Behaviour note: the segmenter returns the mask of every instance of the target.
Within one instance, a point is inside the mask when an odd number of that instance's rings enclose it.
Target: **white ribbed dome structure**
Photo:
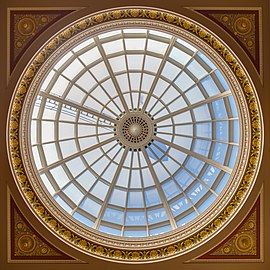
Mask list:
[[[216,65],[202,52],[185,40],[159,30],[143,28],[124,28],[119,30],[110,31],[87,39],[75,46],[56,61],[47,73],[37,95],[31,116],[31,147],[36,169],[46,189],[55,202],[74,219],[89,227],[108,234],[125,237],[145,237],[168,232],[181,227],[192,221],[214,204],[229,180],[237,159],[240,129],[236,104],[229,85]]]

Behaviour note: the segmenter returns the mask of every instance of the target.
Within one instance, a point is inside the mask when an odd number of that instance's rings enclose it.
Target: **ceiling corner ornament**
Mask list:
[[[32,42],[44,31],[50,26],[64,16],[73,11],[71,10],[19,10],[12,10],[10,14],[10,18],[11,22],[10,27],[10,69],[11,67],[10,73],[11,73],[16,64],[27,48],[31,42]]]
[[[262,251],[261,248],[261,232],[260,227],[261,225],[260,220],[262,215],[260,205],[260,196],[252,209],[247,216],[234,232],[233,232],[220,244],[216,247],[205,254],[196,259],[194,262],[211,261],[219,262],[223,262],[235,260],[240,260],[244,262],[251,261],[256,261],[260,260]]]
[[[27,263],[35,261],[46,261],[50,263],[55,262],[76,262],[76,260],[58,250],[47,242],[43,237],[39,235],[25,219],[17,207],[15,203],[11,197],[10,206],[11,218],[10,222],[11,226],[11,237],[10,241],[11,245],[10,256],[12,262],[23,262]]]
[[[37,216],[55,233],[70,244],[93,256],[109,260],[128,263],[132,262],[139,263],[151,262],[181,255],[193,249],[213,235],[233,217],[235,213],[247,198],[255,182],[261,159],[263,139],[263,126],[260,107],[254,87],[248,75],[231,50],[216,36],[195,22],[179,15],[164,11],[145,8],[123,9],[125,8],[93,14],[70,26],[54,37],[38,52],[21,77],[15,90],[10,110],[8,133],[9,139],[9,157],[17,185],[26,201],[34,210]],[[112,24],[131,23],[141,24],[148,24],[154,27],[160,25],[171,31],[181,31],[192,39],[200,41],[203,45],[221,58],[241,89],[236,95],[242,96],[241,106],[247,115],[244,121],[250,144],[244,146],[243,157],[246,161],[239,184],[230,197],[230,201],[217,210],[216,214],[200,225],[200,229],[194,232],[190,231],[184,237],[176,234],[168,236],[171,241],[159,240],[156,236],[151,246],[126,244],[117,246],[108,236],[104,237],[100,236],[85,237],[84,233],[79,234],[53,214],[53,210],[45,206],[35,188],[29,179],[33,172],[25,169],[26,150],[24,146],[25,142],[23,124],[24,119],[23,108],[28,105],[26,101],[38,73],[46,63],[49,58],[53,56],[57,49],[66,44],[72,39],[89,30],[103,29]],[[129,133],[137,138],[137,127],[127,121]],[[130,134],[126,133],[128,139]],[[140,136],[145,137],[139,133]]]
[[[255,9],[253,10],[202,10],[198,9],[196,11],[204,15],[212,20],[220,26],[226,31],[238,42],[248,55],[254,64],[258,72],[261,72],[260,67],[260,40],[259,36],[260,34],[259,15],[260,17],[259,11]]]

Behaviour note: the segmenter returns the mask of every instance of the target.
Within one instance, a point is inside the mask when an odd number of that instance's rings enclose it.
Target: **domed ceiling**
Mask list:
[[[57,203],[74,218],[92,228],[115,235],[135,237],[148,236],[166,232],[185,225],[202,213],[213,203],[226,186],[236,162],[239,140],[239,123],[236,105],[229,86],[220,71],[202,52],[183,40],[159,31],[141,28],[127,28],[108,32],[86,40],[69,51],[52,67],[41,86],[33,108],[31,124],[31,145],[36,167],[42,181]]]
[[[128,10],[118,10],[98,14],[85,18],[64,30],[47,43],[37,54],[19,83],[12,108],[10,123],[11,138],[16,132],[20,135],[21,157],[11,143],[11,157],[20,188],[40,218],[63,238],[93,255],[121,261],[138,259],[150,261],[180,254],[212,235],[232,217],[234,212],[248,194],[251,185],[242,181],[255,176],[260,153],[256,151],[256,158],[252,159],[254,149],[250,149],[252,133],[259,136],[260,114],[246,105],[247,96],[244,91],[253,93],[253,89],[242,68],[222,42],[199,26],[177,15],[161,11],[132,9]],[[253,113],[256,117],[258,129],[251,130],[250,117]],[[258,110],[257,97],[253,94],[253,103]],[[19,130],[15,114],[21,117]],[[73,237],[76,233],[81,240],[76,242]],[[165,251],[161,255],[160,248]]]

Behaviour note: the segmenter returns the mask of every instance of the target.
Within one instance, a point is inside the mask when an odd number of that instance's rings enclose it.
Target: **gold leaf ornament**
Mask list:
[[[34,71],[32,69],[28,69],[26,73],[25,72],[25,76],[30,78],[34,76]]]
[[[257,159],[258,161],[257,157],[251,157],[250,159],[250,163],[253,165],[257,164]]]
[[[233,213],[234,211],[234,207],[231,205],[229,205],[226,209],[226,210],[229,215]]]
[[[188,30],[191,26],[191,22],[190,22],[186,20],[185,20],[183,24],[183,27]]]
[[[96,249],[96,253],[101,254],[103,254],[104,250],[105,249],[101,246],[97,246]]]
[[[206,238],[208,235],[207,231],[205,230],[204,230],[200,232],[200,237],[202,238]]]
[[[30,200],[34,198],[34,193],[31,191],[27,191],[26,193],[26,197]]]
[[[122,252],[119,250],[115,250],[113,254],[114,257],[117,258],[121,258],[122,256]]]
[[[201,29],[199,32],[199,36],[202,38],[206,37],[208,33],[204,30]]]
[[[87,26],[87,24],[85,20],[82,20],[84,21],[80,21],[78,24],[78,27],[81,29],[85,29]]]
[[[10,128],[13,129],[17,129],[18,127],[18,122],[14,120],[10,122]]]
[[[252,140],[252,145],[256,147],[260,146],[260,140],[256,138]]]
[[[24,235],[22,235],[18,240],[17,245],[18,243],[18,248],[23,252],[28,253],[32,252],[35,249],[36,245],[36,241],[34,237],[30,235],[26,234]]]
[[[18,146],[18,140],[17,139],[13,139],[9,141],[11,142],[10,143],[11,147],[15,147],[14,148]]]
[[[66,38],[70,38],[71,36],[71,31],[68,29],[63,32],[63,36]]]
[[[155,19],[157,16],[157,11],[155,11],[151,10],[150,12],[149,10],[149,16],[151,19]]]
[[[236,75],[239,77],[242,77],[244,74],[243,70],[240,68],[239,67],[236,71]]]
[[[213,224],[214,224],[214,226],[218,228],[222,225],[222,221],[220,219],[216,219]]]
[[[157,250],[151,250],[150,252],[150,256],[151,258],[155,258],[158,257],[158,254]]]
[[[26,87],[24,85],[20,85],[18,89],[18,93],[21,94],[27,93],[26,92]]]
[[[175,16],[171,14],[167,14],[166,16],[166,20],[170,23],[174,21],[175,20]]]
[[[252,89],[250,85],[248,84],[244,86],[244,91],[247,93],[251,93],[252,91]]]
[[[118,11],[113,11],[113,16],[116,20],[117,19],[121,18],[121,11],[117,10]]]
[[[132,17],[138,17],[139,15],[139,10],[137,9],[132,9],[130,13]]]
[[[69,239],[71,236],[71,232],[69,230],[65,230],[63,234],[63,236],[65,239]]]
[[[138,260],[140,257],[140,253],[136,251],[132,252],[132,255],[131,256],[133,260]]]
[[[21,109],[21,105],[19,103],[15,103],[13,107],[13,110],[16,111],[20,111]]]
[[[55,229],[57,225],[57,221],[55,219],[51,219],[48,223],[50,227],[54,229],[54,227]]]
[[[95,20],[98,22],[102,22],[104,19],[103,14],[100,14],[95,16]]]
[[[36,58],[35,60],[40,63],[43,63],[45,59],[43,55],[41,54],[39,54]]]
[[[188,239],[184,241],[184,246],[187,248],[191,247],[193,243],[192,242],[190,239]]]
[[[43,206],[38,206],[36,209],[37,213],[41,215],[42,214],[43,214],[45,210]]]
[[[244,181],[245,183],[249,184],[252,180],[252,175],[251,174],[247,174],[246,176],[245,174]]]
[[[239,190],[236,195],[238,199],[242,199],[244,196],[245,195],[243,191],[241,190]]]
[[[229,53],[228,53],[225,58],[228,63],[231,63],[234,59],[234,57]]]
[[[56,41],[54,40],[53,40],[48,44],[48,48],[53,50],[56,49],[57,45]]]
[[[249,105],[250,109],[254,111],[256,111],[258,108],[256,102],[251,102]]]
[[[16,167],[17,166],[21,164],[21,159],[18,157],[14,157],[13,159],[13,163]]]
[[[171,254],[175,253],[176,252],[176,248],[173,246],[169,246],[167,249],[168,253]]]
[[[79,241],[78,245],[82,248],[86,248],[87,244],[87,241],[83,239]]]
[[[244,253],[245,253],[252,249],[254,242],[252,238],[249,234],[243,233],[238,235],[235,241],[235,245],[238,250]]]
[[[258,120],[254,120],[252,123],[252,127],[257,128],[261,127],[260,126],[260,121]]]
[[[215,40],[213,43],[214,50],[215,49],[220,49],[222,45],[218,40]]]
[[[26,182],[26,176],[23,174],[21,174],[17,176],[18,181],[22,184]]]

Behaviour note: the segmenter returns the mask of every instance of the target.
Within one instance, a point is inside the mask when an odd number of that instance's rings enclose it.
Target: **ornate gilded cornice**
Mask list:
[[[250,193],[256,178],[260,163],[262,151],[262,121],[260,108],[254,87],[250,80],[248,75],[236,58],[233,52],[217,37],[196,23],[179,15],[159,10],[136,8],[130,9],[119,9],[91,15],[70,26],[54,37],[40,50],[22,75],[15,90],[10,111],[8,135],[9,133],[9,150],[10,160],[17,184],[27,202],[34,210],[36,214],[46,225],[63,239],[88,254],[110,260],[122,262],[149,262],[164,259],[182,254],[196,247],[206,239],[212,236],[231,219]],[[36,75],[46,62],[56,51],[59,47],[64,46],[70,39],[91,28],[95,31],[96,27],[105,28],[108,23],[135,21],[133,20],[149,23],[148,25],[163,24],[165,28],[179,29],[199,40],[207,47],[211,48],[222,60],[230,70],[241,87],[242,103],[246,108],[248,117],[245,121],[249,131],[251,144],[245,146],[247,152],[244,153],[243,159],[247,160],[240,182],[233,194],[230,195],[230,202],[222,207],[209,221],[205,221],[203,228],[187,237],[178,238],[172,236],[169,242],[164,242],[157,247],[127,247],[123,246],[118,248],[112,247],[110,239],[102,241],[97,238],[90,239],[76,233],[64,223],[52,214],[52,209],[48,209],[41,201],[28,177],[34,173],[27,171],[23,161],[24,157],[23,138],[21,138],[25,131],[21,129],[23,117],[23,106]]]

